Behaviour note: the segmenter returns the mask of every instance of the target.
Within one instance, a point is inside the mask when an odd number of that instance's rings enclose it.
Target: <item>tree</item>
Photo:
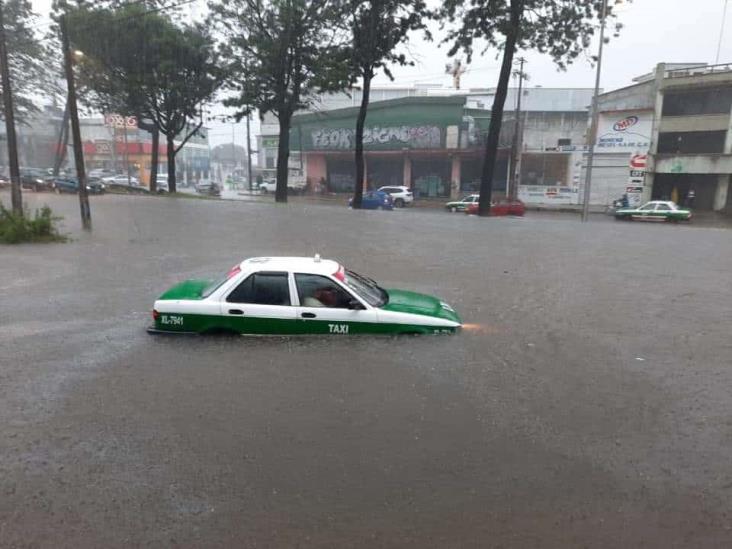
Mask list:
[[[203,104],[211,98],[221,84],[223,73],[218,69],[212,38],[202,27],[176,24],[162,12],[150,10],[136,2],[116,9],[88,9],[84,7],[68,11],[72,45],[85,52],[85,60],[81,65],[81,80],[88,92],[87,99],[92,105],[105,111],[137,116],[140,126],[152,133],[151,191],[155,188],[157,173],[157,134],[165,136],[167,146],[168,184],[170,192],[176,192],[176,176],[175,161],[177,153],[200,129],[203,123],[201,112]],[[176,137],[180,139],[179,145],[175,144]]]
[[[493,104],[489,129],[485,147],[485,155],[481,179],[479,215],[484,216],[489,214],[494,173],[503,113],[515,51],[532,49],[549,55],[562,70],[590,45],[590,41],[598,27],[598,22],[605,0],[445,0],[436,15],[449,23],[459,23],[449,31],[444,41],[453,43],[448,53],[451,57],[460,51],[465,52],[470,63],[477,41],[483,41],[482,54],[490,47],[502,49],[502,64]],[[608,8],[608,15],[613,16],[612,11]]]
[[[279,121],[279,136],[275,201],[287,202],[287,188],[290,130],[292,117],[295,112],[310,105],[316,92],[339,91],[348,85],[348,51],[343,47],[345,38],[342,28],[345,12],[345,2],[333,0],[229,0],[225,2],[210,2],[211,23],[222,32],[221,52],[227,61],[230,78],[228,88],[235,94],[225,101],[225,105],[237,108],[236,119],[240,120],[255,108],[259,110],[261,116],[271,111]]]
[[[12,79],[12,92],[15,114],[21,123],[30,114],[38,111],[37,103],[39,90],[47,91],[51,84],[47,68],[48,57],[39,37],[34,29],[35,17],[30,0],[5,0],[3,13],[9,63],[8,64]]]
[[[353,74],[362,81],[362,97],[356,123],[355,146],[356,181],[352,205],[354,209],[361,208],[363,192],[364,173],[363,135],[370,97],[371,82],[379,68],[393,81],[388,64],[411,65],[403,53],[396,53],[395,48],[406,40],[409,32],[424,28],[423,17],[427,9],[424,0],[350,0],[351,58]]]

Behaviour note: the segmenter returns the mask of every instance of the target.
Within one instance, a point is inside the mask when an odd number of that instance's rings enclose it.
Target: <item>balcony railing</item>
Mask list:
[[[668,78],[679,78],[719,73],[732,72],[732,64],[728,63],[724,64],[720,64],[686,68],[680,69],[676,69],[667,71],[665,76]]]

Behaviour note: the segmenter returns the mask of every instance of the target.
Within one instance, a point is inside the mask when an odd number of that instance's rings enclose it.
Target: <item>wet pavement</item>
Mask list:
[[[48,203],[66,217],[65,229],[74,239],[68,244],[0,247],[0,546],[5,547],[729,547],[732,543],[732,307],[732,232],[717,228],[613,222],[599,215],[583,226],[573,214],[530,213],[525,219],[473,218],[436,211],[355,212],[337,206],[115,196],[92,197],[93,234],[79,231],[77,200],[74,196],[25,195],[30,204]],[[453,305],[470,327],[457,336],[264,338],[154,337],[145,332],[153,299],[177,279],[222,273],[242,257],[258,255],[315,255],[335,258],[387,285],[437,294]]]

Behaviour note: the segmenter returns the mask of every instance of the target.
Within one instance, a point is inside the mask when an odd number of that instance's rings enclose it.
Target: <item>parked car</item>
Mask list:
[[[276,180],[264,180],[258,185],[257,189],[263,193],[271,192],[275,192],[276,188]]]
[[[56,193],[78,193],[79,189],[78,178],[58,177],[53,180],[53,187]],[[89,194],[103,194],[107,190],[105,186],[99,178],[90,177],[88,178],[86,187]]]
[[[525,206],[523,202],[519,200],[501,199],[495,202],[492,202],[489,216],[524,216],[525,212]],[[470,203],[465,210],[465,213],[469,215],[477,215],[478,211],[478,202]]]
[[[11,184],[10,178],[4,175],[0,175],[0,190],[8,188],[10,188]]]
[[[113,184],[129,186],[138,187],[141,185],[139,179],[133,176],[121,175],[116,175],[102,178],[102,181],[106,184]]]
[[[638,221],[674,222],[685,221],[690,221],[692,217],[692,213],[690,210],[681,208],[674,202],[670,201],[651,201],[637,208],[625,208],[616,210],[615,217],[617,220]]]
[[[462,320],[449,304],[434,296],[396,289],[384,289],[371,279],[346,269],[336,261],[322,259],[317,254],[314,258],[296,257],[267,257],[251,258],[238,263],[224,276],[217,280],[188,280],[171,287],[154,302],[152,314],[154,324],[149,328],[149,332],[271,334],[329,334],[345,336],[352,334],[441,334],[458,332],[462,326]]]
[[[100,178],[100,179],[112,177],[116,175],[112,170],[101,168],[96,168],[98,169],[93,169],[89,171],[87,175],[91,178]]]
[[[44,170],[31,168],[21,169],[20,176],[21,187],[26,190],[41,191],[48,191],[52,190],[52,178],[50,178]]]
[[[378,191],[386,192],[391,196],[395,207],[401,208],[411,204],[414,202],[414,197],[412,192],[407,186],[383,186],[378,189]]]
[[[479,194],[471,194],[473,195],[468,195],[457,201],[452,201],[445,204],[446,209],[451,212],[464,212],[468,205],[475,203],[476,205],[479,201]]]
[[[197,193],[206,195],[211,196],[220,196],[221,192],[221,188],[217,183],[210,180],[203,179],[195,184],[195,189]]]
[[[156,179],[156,186],[157,192],[162,193],[169,192],[168,173],[162,174],[158,173]]]
[[[381,191],[371,191],[364,193],[362,199],[362,209],[393,210],[394,204],[392,198],[388,193]],[[353,198],[349,199],[349,207],[352,207]]]

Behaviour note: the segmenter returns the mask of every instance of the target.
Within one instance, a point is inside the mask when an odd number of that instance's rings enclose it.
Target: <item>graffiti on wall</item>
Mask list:
[[[441,148],[441,132],[438,126],[391,126],[389,127],[373,127],[364,129],[364,147],[371,145],[386,147],[393,146],[396,148],[403,147],[424,149]],[[336,129],[316,129],[311,132],[313,147],[318,150],[337,149],[347,150],[355,148],[355,130],[351,128],[340,128]]]

